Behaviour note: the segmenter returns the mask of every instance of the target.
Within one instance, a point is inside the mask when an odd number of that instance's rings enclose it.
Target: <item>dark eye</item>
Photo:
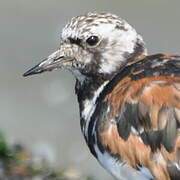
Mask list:
[[[89,44],[87,45],[93,46],[97,44],[99,40],[98,36],[91,36],[85,41]]]

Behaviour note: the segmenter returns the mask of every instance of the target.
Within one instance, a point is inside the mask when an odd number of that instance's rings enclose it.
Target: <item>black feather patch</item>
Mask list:
[[[165,124],[164,127],[160,125],[162,123],[159,123],[159,130],[155,130],[145,131],[144,132],[140,134],[142,139],[145,144],[150,146],[153,152],[154,152],[163,145],[169,153],[173,151],[176,140],[178,130],[177,125],[177,121],[176,121],[174,108],[168,108],[162,107],[160,111],[159,112],[158,121],[162,120],[161,119],[162,114],[163,112],[163,124]]]
[[[81,42],[82,40],[78,38],[74,39],[76,38],[73,38],[70,37],[68,38],[71,44],[75,44],[80,46],[81,44]]]
[[[144,130],[144,127],[148,128],[152,127],[151,126],[150,118],[148,113],[144,113],[144,116],[141,114],[143,114],[141,111],[145,109],[145,105],[139,104],[135,104],[125,103],[125,104],[122,109],[121,112],[117,118],[116,118],[119,135],[125,140],[128,138],[131,132],[131,129],[134,128],[137,132],[139,135],[141,131]]]

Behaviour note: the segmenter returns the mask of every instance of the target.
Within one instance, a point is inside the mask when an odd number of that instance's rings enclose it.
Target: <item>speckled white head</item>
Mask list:
[[[115,15],[107,13],[100,13],[102,14],[94,13],[89,13],[82,16],[74,17],[65,27],[62,32],[62,40],[66,42],[68,38],[77,39],[81,40],[81,45],[90,53],[95,53],[100,56],[96,58],[101,58],[98,63],[100,63],[99,72],[102,73],[111,73],[117,69],[122,64],[126,63],[126,59],[128,58],[128,55],[135,53],[136,48],[137,44],[144,46],[144,43],[141,36],[137,34],[136,30],[131,26],[124,20]],[[87,39],[92,36],[98,36],[99,40],[96,45],[91,46],[87,43]],[[89,59],[87,58],[81,59],[84,63],[88,63],[91,61],[96,60],[95,56],[94,59]],[[147,50],[143,49],[145,51],[142,54]]]
[[[115,15],[108,13],[87,13],[87,14],[80,16],[72,18],[70,22],[63,28],[61,38],[61,44],[58,50],[47,58],[47,59],[38,65],[41,69],[36,69],[36,73],[38,73],[56,68],[64,67],[69,69],[76,77],[79,81],[83,81],[86,77],[97,76],[110,76],[118,71],[129,62],[132,61],[138,57],[147,53],[144,47],[144,43],[141,37],[135,30],[132,26],[131,26],[124,20]]]

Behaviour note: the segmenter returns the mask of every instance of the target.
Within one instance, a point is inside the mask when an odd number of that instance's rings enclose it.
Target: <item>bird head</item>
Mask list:
[[[87,78],[95,77],[99,77],[109,78],[127,64],[135,59],[140,56],[146,54],[146,49],[144,48],[144,44],[143,40],[139,34],[135,30],[132,26],[131,26],[124,20],[115,15],[107,13],[89,13],[84,15],[72,18],[70,22],[63,28],[61,36],[61,42],[59,48],[53,53],[46,58],[37,65],[26,72],[23,76],[27,76],[53,70],[53,69],[64,68],[70,70],[74,74],[76,78],[79,82],[83,82]]]

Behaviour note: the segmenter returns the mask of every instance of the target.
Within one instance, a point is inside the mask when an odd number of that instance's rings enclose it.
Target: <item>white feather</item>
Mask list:
[[[106,81],[95,91],[92,99],[86,99],[84,102],[84,107],[85,107],[81,114],[82,118],[84,118],[85,122],[85,126],[83,130],[84,133],[87,138],[88,138],[87,134],[89,123],[91,119],[91,117],[96,107],[96,101],[100,94],[103,90],[106,85],[109,81]]]
[[[106,152],[102,153],[101,152],[96,144],[95,146],[94,144],[94,148],[97,154],[98,158],[98,160],[103,167],[113,176],[117,179],[120,180],[148,180],[153,179],[153,177],[149,170],[147,168],[143,167],[139,167],[140,171],[137,170],[131,167],[127,164],[119,161]]]

